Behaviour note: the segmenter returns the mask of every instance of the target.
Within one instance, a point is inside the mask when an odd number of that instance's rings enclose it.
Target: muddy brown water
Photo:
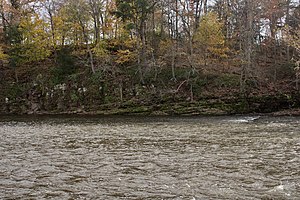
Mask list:
[[[294,117],[237,116],[221,117],[66,117],[62,116],[52,117],[8,117],[2,116],[0,120],[0,199],[180,199],[300,199],[300,118]]]

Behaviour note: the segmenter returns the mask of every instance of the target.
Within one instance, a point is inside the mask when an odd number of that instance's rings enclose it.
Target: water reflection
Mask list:
[[[300,193],[300,137],[300,118],[274,118],[262,117],[254,119],[242,117],[156,118],[127,117],[89,118],[54,117],[31,118],[14,120],[0,117],[0,199],[300,199]]]

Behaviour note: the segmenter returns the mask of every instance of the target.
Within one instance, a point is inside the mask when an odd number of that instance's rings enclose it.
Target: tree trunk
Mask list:
[[[55,30],[53,18],[53,15],[51,11],[51,10],[50,6],[48,9],[48,13],[50,18],[50,23],[51,31],[52,39],[53,47],[54,61],[56,64],[57,60],[57,56],[58,58],[57,52],[55,36]]]
[[[141,34],[142,45],[141,52],[141,63],[140,67],[141,65],[140,74],[140,81],[143,85],[144,83],[144,78],[143,71],[146,66],[146,57],[145,59],[146,53],[146,44],[145,27],[145,21],[142,20],[141,25],[141,30],[140,28]]]
[[[196,3],[195,18],[195,30],[193,31],[196,31],[198,29],[200,21],[200,18],[202,6],[203,0],[197,0]]]
[[[203,7],[204,14],[207,14],[208,8],[207,4],[207,0],[204,0],[204,9]]]
[[[138,70],[140,81],[140,83],[144,84],[143,73],[143,69],[142,65],[143,61],[142,60],[142,55],[143,57],[142,52],[143,50],[140,48],[144,48],[140,46],[139,36],[139,32],[137,30],[137,47],[138,51],[137,58]]]
[[[175,66],[175,60],[176,56],[175,51],[176,53],[176,48],[174,43],[173,41],[172,48],[172,53],[171,64],[172,76],[172,80],[175,81],[176,81]],[[176,40],[175,43],[177,43]]]
[[[290,4],[291,0],[287,0],[286,13],[286,23],[289,23],[290,17],[289,12],[290,14]],[[290,60],[290,50],[289,45],[287,45],[286,52],[286,57],[288,63]],[[289,30],[289,26],[287,26],[288,28],[287,35],[288,33],[287,37],[291,37],[288,35],[290,35]]]
[[[87,48],[87,49],[89,56],[90,65],[93,75],[95,72],[95,70],[93,57],[92,50],[91,52],[90,46],[88,42],[88,36],[85,30],[85,27],[83,23],[81,23],[82,31],[83,31],[83,35]]]
[[[253,37],[253,0],[246,0],[245,10],[246,12],[246,18],[245,37],[246,37],[244,43],[244,54],[245,64],[242,64],[242,69],[240,79],[240,88],[242,93],[245,94],[246,90],[246,82],[249,80],[250,74],[252,70],[252,65]]]

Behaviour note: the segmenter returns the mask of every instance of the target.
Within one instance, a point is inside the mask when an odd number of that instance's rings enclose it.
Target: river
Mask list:
[[[189,200],[204,199],[300,199],[300,118],[294,117],[262,117],[244,116],[212,117],[68,117],[61,116],[15,117],[1,116],[0,124],[0,199],[127,199],[185,199]]]

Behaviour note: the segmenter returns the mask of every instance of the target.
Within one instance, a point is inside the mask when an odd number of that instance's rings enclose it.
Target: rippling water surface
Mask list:
[[[27,118],[0,117],[0,199],[180,199],[300,199],[300,118],[288,117],[283,118],[255,117],[239,117],[176,118],[162,117],[158,118],[136,117],[108,117],[104,118],[88,117],[49,117]]]

